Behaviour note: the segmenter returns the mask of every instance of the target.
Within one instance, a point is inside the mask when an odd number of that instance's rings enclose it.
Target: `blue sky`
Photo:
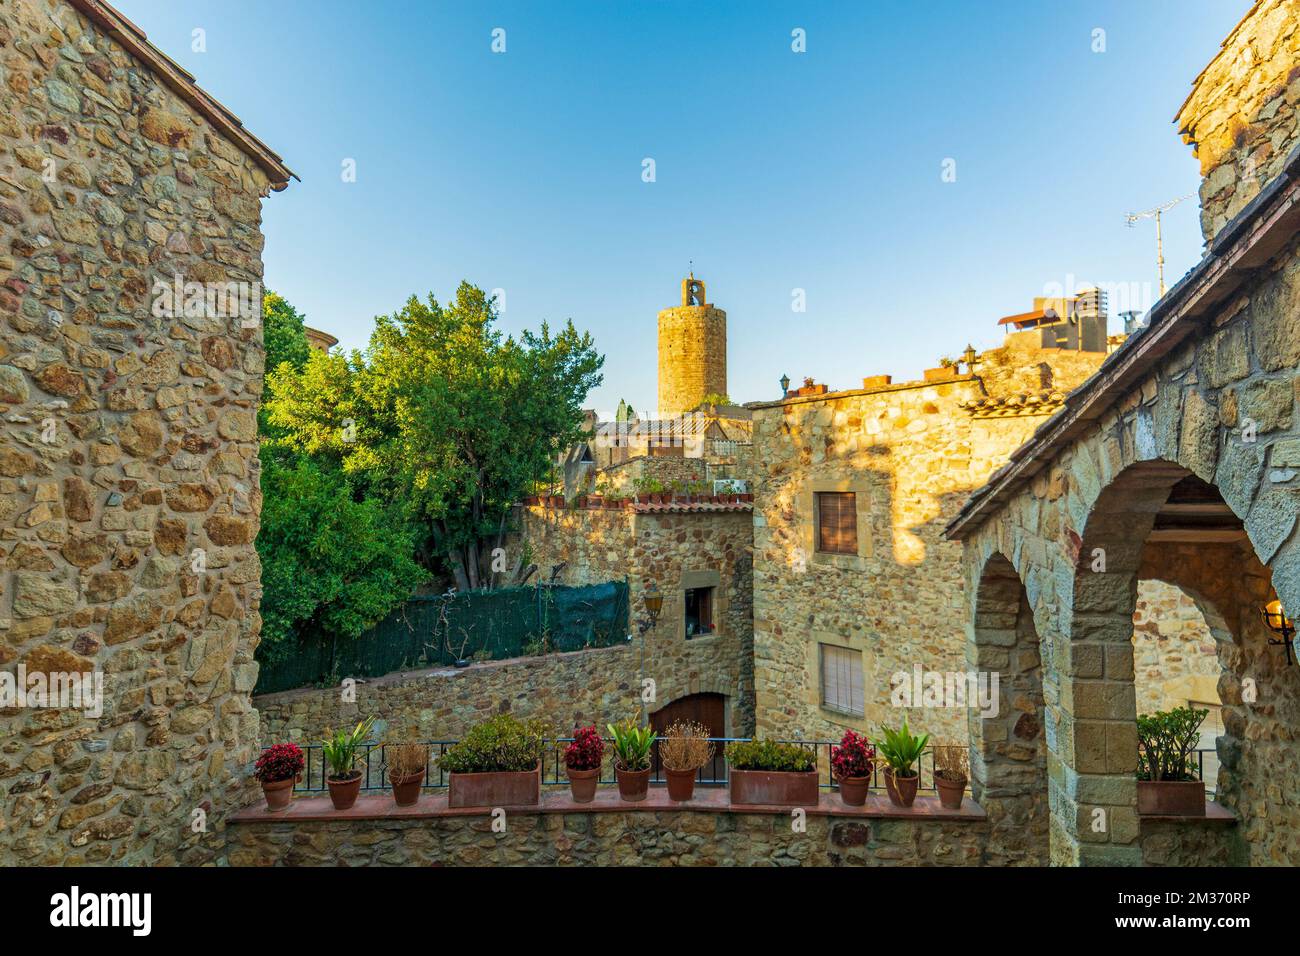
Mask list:
[[[852,389],[866,374],[913,378],[943,355],[999,343],[998,317],[1029,309],[1033,297],[1072,279],[1155,290],[1154,225],[1125,228],[1124,216],[1196,190],[1199,166],[1170,120],[1250,0],[1143,0],[1035,2],[433,2],[429,0],[115,0],[116,5],[284,158],[303,180],[264,202],[266,282],[349,348],[365,346],[375,315],[394,312],[412,292],[448,298],[461,279],[505,292],[504,328],[514,330],[569,318],[592,332],[606,357],[605,384],[587,403],[608,411],[623,397],[640,410],[654,407],[656,312],[676,303],[689,260],[729,319],[729,394],[738,401],[775,398],[782,372]],[[1166,276],[1171,286],[1202,254],[1195,197],[1165,215]],[[790,49],[795,28],[806,31],[806,53]],[[791,310],[794,289],[805,289],[806,312]],[[491,51],[495,28],[505,30],[505,53]],[[356,160],[356,182],[341,179],[345,159]],[[655,160],[655,183],[641,181],[646,157]],[[205,30],[206,52],[192,50],[195,28]],[[1105,31],[1105,53],[1092,52],[1097,28]],[[940,176],[946,159],[955,160],[956,181]]]

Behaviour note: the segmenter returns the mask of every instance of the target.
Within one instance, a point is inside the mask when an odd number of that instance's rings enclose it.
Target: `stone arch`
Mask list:
[[[972,624],[968,634],[968,665],[978,674],[997,675],[996,713],[986,715],[973,708],[968,711],[972,794],[988,813],[990,833],[985,862],[995,865],[1023,864],[1043,865],[1048,857],[1047,743],[1045,733],[1040,643],[1024,587],[1010,560],[996,551],[986,560],[974,588]]]

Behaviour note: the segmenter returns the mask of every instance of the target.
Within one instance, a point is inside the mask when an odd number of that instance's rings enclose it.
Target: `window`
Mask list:
[[[686,588],[685,595],[685,631],[687,640],[696,635],[707,635],[714,633],[714,623],[713,616],[714,602],[713,587]]]
[[[816,550],[821,552],[856,555],[858,550],[856,511],[856,494],[852,492],[819,492],[815,494],[816,508]]]
[[[853,716],[864,716],[863,672],[860,651],[821,643],[822,691],[822,706],[826,709]]]

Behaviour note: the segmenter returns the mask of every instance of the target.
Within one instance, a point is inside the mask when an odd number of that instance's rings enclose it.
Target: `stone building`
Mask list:
[[[0,708],[0,864],[205,863],[219,851],[226,813],[247,800],[247,777],[257,745],[258,721],[249,696],[255,681],[260,567],[253,545],[260,507],[256,415],[262,379],[260,200],[292,177],[283,162],[117,12],[99,0],[7,0],[0,10],[0,474],[0,683],[10,694]],[[103,682],[99,700],[39,696],[14,705],[14,690],[48,678],[69,687],[82,676]]]
[[[725,311],[707,303],[704,281],[694,278],[693,273],[682,282],[681,305],[660,311],[658,319],[658,406],[661,417],[695,410],[708,396],[727,396],[727,348]]]
[[[1216,815],[1237,819],[1235,827],[1183,821],[1170,842],[1226,844],[1231,859],[1255,865],[1300,863],[1300,759],[1293,744],[1300,729],[1300,672],[1261,612],[1276,598],[1293,616],[1300,607],[1300,427],[1294,407],[1300,388],[1300,148],[1296,117],[1300,23],[1296,3],[1260,0],[1198,79],[1178,119],[1202,162],[1205,257],[1152,308],[1148,322],[967,502],[946,533],[963,544],[968,655],[975,667],[1003,671],[1013,691],[996,717],[971,719],[973,786],[995,830],[1027,834],[1030,851],[1059,864],[1136,864],[1165,858],[1146,838],[1151,822],[1136,810],[1137,696],[1131,625],[1142,579],[1172,581],[1193,596],[1215,640],[1222,711]]]
[[[337,345],[339,340],[334,336],[326,332],[309,327],[304,327],[304,331],[309,347],[320,352],[328,353],[330,349]]]
[[[965,671],[964,641],[958,624],[961,608],[961,555],[940,533],[969,492],[1005,462],[1010,453],[1059,408],[1068,392],[1098,369],[1106,355],[1104,333],[1096,351],[1041,346],[1043,328],[1067,317],[1045,316],[1041,306],[1032,332],[1013,328],[1002,347],[966,357],[966,366],[931,369],[921,381],[894,383],[887,375],[864,379],[864,389],[833,391],[811,385],[778,402],[754,406],[754,658],[756,729],[765,734],[836,740],[847,727],[876,733],[882,723],[897,724],[896,673]],[[957,708],[909,709],[912,725],[942,738],[966,741],[965,710]]]
[[[641,634],[636,627],[632,636],[639,657],[624,675],[624,711],[634,710],[643,679],[653,680],[654,700],[647,706],[657,728],[678,717],[696,719],[710,727],[715,736],[744,736],[753,730],[752,611],[752,506],[747,502],[725,503],[632,504],[621,510],[526,508],[522,534],[542,578],[575,585],[627,579],[633,620],[644,616],[644,593],[653,582],[664,598],[658,623]]]

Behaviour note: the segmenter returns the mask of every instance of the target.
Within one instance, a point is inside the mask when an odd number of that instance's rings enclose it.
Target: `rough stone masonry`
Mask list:
[[[248,697],[255,681],[260,568],[253,546],[260,504],[255,420],[262,375],[260,197],[288,182],[290,171],[115,12],[94,0],[6,0],[0,14],[0,666],[9,673],[101,672],[105,681],[102,717],[66,707],[0,709],[0,865],[207,861],[221,848],[224,813],[235,805],[257,741],[257,717]],[[254,316],[213,314],[211,296],[157,311],[158,289],[178,279],[208,289],[238,288],[255,306]]]

